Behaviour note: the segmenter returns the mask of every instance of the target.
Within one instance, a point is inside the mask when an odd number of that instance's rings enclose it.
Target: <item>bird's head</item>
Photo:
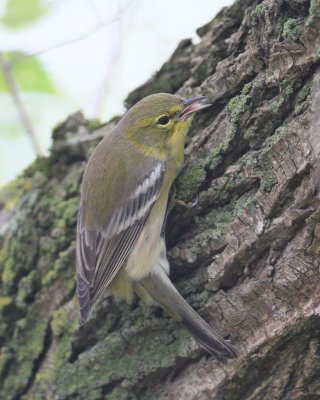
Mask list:
[[[120,131],[125,132],[126,136],[138,144],[155,149],[164,150],[173,140],[174,142],[181,141],[183,143],[195,113],[210,106],[205,97],[202,96],[185,99],[178,96],[164,93],[160,93],[151,95],[141,100],[132,107],[124,116],[119,123]]]

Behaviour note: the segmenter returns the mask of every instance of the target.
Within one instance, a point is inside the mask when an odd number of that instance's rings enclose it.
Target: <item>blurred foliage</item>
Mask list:
[[[14,100],[14,88],[10,90],[6,76],[3,71],[7,70],[11,76],[18,90],[18,95],[24,111],[31,122],[37,142],[43,142],[43,122],[44,118],[50,119],[50,104],[57,101],[57,96],[58,92],[54,83],[50,75],[43,64],[37,57],[26,54],[20,48],[5,52],[0,46],[0,51],[3,57],[7,62],[3,70],[0,69],[0,109],[3,111],[0,114],[0,159],[2,164],[0,170],[0,181],[5,175],[5,167],[9,165],[8,150],[17,144],[19,146],[23,143],[30,144],[34,154],[37,154],[37,149],[27,133],[27,127],[21,123],[21,110],[19,110],[17,100]],[[24,30],[30,29],[35,24],[41,21],[43,17],[49,14],[57,4],[44,0],[5,0],[5,5],[3,14],[0,18],[0,24],[1,28],[22,34]],[[10,142],[9,147],[1,145]],[[30,150],[26,148],[26,152],[29,154]],[[24,137],[27,141],[22,141]],[[13,157],[17,157],[16,153]]]
[[[4,16],[0,19],[0,23],[6,27],[10,29],[20,29],[32,24],[40,18],[47,12],[47,8],[42,0],[7,0],[7,2]]]
[[[13,73],[18,86],[21,91],[35,91],[56,94],[57,92],[53,83],[48,73],[39,60],[34,57],[29,56],[19,51],[5,52],[4,55],[9,63],[14,62],[11,65],[11,72]],[[0,74],[0,91],[7,92],[8,88],[3,75],[4,74]]]
[[[22,128],[21,128],[20,124],[17,123],[17,119],[13,120],[12,119],[8,121],[7,120],[1,121],[1,137],[8,140],[12,139],[16,139],[23,135],[24,133]]]

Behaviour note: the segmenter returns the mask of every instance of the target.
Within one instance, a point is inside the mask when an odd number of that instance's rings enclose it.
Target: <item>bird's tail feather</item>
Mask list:
[[[148,276],[139,282],[144,289],[155,302],[164,309],[198,341],[200,345],[206,349],[209,353],[213,354],[219,358],[234,358],[238,356],[235,348],[217,332],[203,320],[181,296],[172,283],[165,271],[160,267],[157,272],[149,274]]]

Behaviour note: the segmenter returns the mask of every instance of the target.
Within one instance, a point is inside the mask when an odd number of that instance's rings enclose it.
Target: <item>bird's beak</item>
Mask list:
[[[184,108],[183,109],[178,116],[178,120],[183,120],[197,112],[211,106],[211,105],[212,104],[208,103],[207,98],[203,96],[198,96],[200,97],[195,97],[183,100],[183,104]]]

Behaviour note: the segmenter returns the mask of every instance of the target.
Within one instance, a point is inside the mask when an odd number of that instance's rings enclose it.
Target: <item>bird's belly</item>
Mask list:
[[[165,210],[164,208],[163,212],[157,212],[153,210],[150,215],[149,219],[142,231],[132,252],[128,257],[125,268],[131,279],[136,281],[145,277],[157,266],[160,255],[161,248],[160,241],[160,235],[164,218]]]

